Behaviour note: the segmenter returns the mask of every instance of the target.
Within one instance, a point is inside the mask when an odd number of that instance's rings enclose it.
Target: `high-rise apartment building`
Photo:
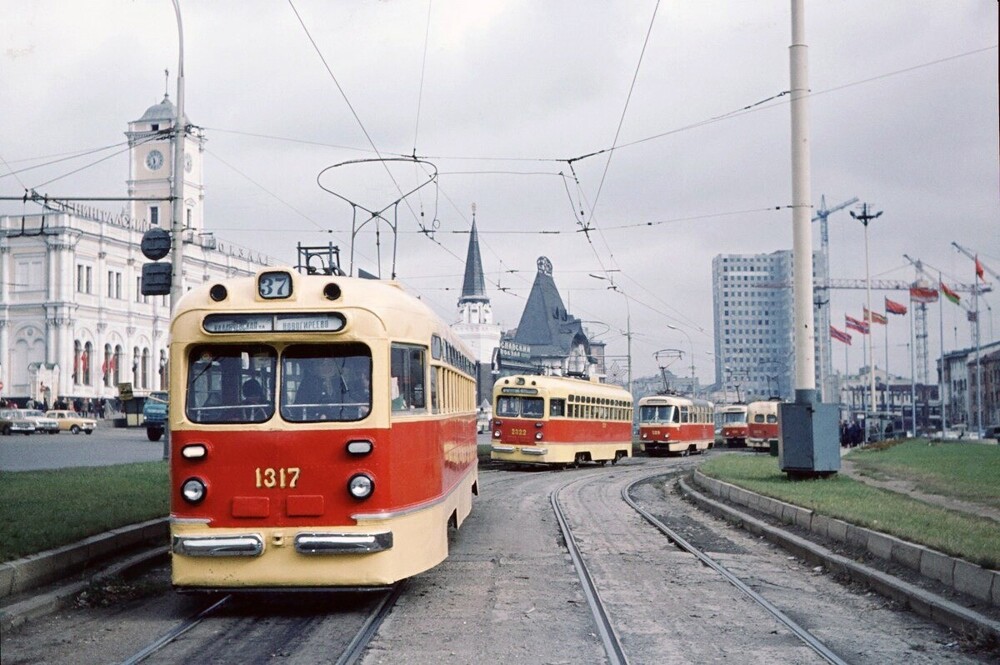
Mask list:
[[[774,396],[789,400],[794,398],[795,385],[793,275],[793,259],[791,250],[782,250],[767,254],[745,255],[731,254],[719,255],[714,258],[712,268],[715,339],[715,382],[724,390],[728,400],[749,402]],[[814,295],[814,327],[816,339],[816,386],[821,395],[832,394],[824,385],[829,383],[831,372],[828,295],[826,291],[817,289]],[[822,254],[813,252],[813,275],[823,275]]]

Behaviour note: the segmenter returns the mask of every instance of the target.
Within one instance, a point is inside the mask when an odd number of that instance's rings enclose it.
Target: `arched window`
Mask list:
[[[74,385],[79,385],[82,381],[82,369],[81,367],[83,350],[81,342],[78,340],[74,340],[74,357],[72,378]]]
[[[111,387],[113,384],[114,365],[115,359],[112,353],[112,348],[110,344],[105,344],[104,349],[104,359],[102,363],[102,376],[103,384],[107,387]]]
[[[142,351],[141,364],[141,385],[142,389],[149,389],[149,374],[150,352],[149,347],[144,347]]]
[[[121,345],[115,345],[114,355],[112,361],[112,382],[110,385],[113,387],[118,385],[121,381],[122,372],[121,371],[121,367],[124,360],[124,353]]]
[[[93,352],[93,346],[91,342],[87,342],[84,347],[80,363],[83,385],[92,385],[91,363]]]
[[[133,347],[132,358],[132,378],[131,380],[134,387],[138,388],[140,385],[140,363],[141,355],[139,347]]]
[[[168,365],[166,351],[162,349],[159,353],[158,369],[159,387],[160,390],[168,390]]]

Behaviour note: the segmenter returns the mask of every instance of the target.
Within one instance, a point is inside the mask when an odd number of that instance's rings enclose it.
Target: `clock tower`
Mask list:
[[[127,190],[130,197],[170,197],[173,168],[172,132],[176,118],[176,108],[166,94],[161,102],[147,109],[140,119],[130,122],[125,134],[128,140],[130,157]],[[205,139],[201,129],[190,125],[185,117],[188,132],[184,139],[184,209],[182,215],[184,229],[197,234],[204,230],[203,211],[204,207],[203,156]],[[132,219],[169,229],[172,215],[170,200],[155,201],[131,201],[129,213]]]

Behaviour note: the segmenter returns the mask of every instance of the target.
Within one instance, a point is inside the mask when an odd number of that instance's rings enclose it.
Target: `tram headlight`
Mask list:
[[[644,432],[641,435],[641,439],[645,440],[648,439],[648,433]]]
[[[355,499],[364,499],[370,496],[374,490],[374,482],[371,477],[363,473],[359,473],[351,477],[348,483],[348,491]]]
[[[181,493],[183,498],[190,503],[194,504],[198,504],[205,498],[206,492],[206,485],[201,479],[193,477],[185,480],[181,487]]]
[[[499,430],[495,430],[493,434],[493,437],[497,439],[501,438],[501,430],[497,429]]]
[[[541,441],[543,437],[543,433],[540,431],[535,433],[535,440],[537,441]]]

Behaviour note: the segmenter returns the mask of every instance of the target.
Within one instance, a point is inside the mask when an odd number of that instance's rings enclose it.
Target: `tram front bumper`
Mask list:
[[[494,452],[504,454],[521,453],[525,455],[543,456],[548,454],[548,449],[543,447],[533,446],[518,447],[505,445],[492,445],[492,451]]]
[[[294,539],[294,548],[297,553],[307,555],[365,554],[390,550],[393,546],[393,532],[383,532],[371,534],[359,533],[332,533],[314,532],[297,534]],[[214,536],[174,536],[172,546],[173,553],[193,557],[257,557],[264,553],[264,538],[258,534]]]

